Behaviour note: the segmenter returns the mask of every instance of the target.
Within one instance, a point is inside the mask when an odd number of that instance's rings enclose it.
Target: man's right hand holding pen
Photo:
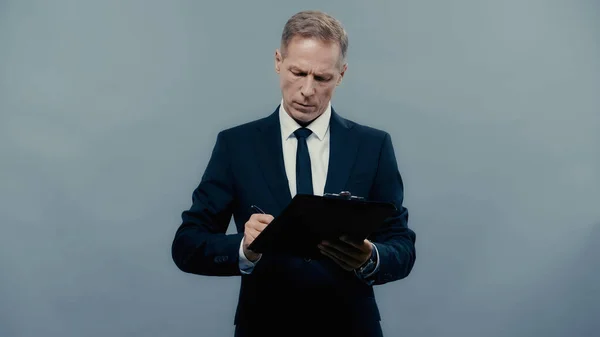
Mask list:
[[[254,262],[258,261],[262,255],[252,251],[247,248],[255,239],[274,218],[271,214],[266,214],[259,208],[253,205],[252,209],[253,208],[257,213],[252,214],[248,221],[245,224],[244,236],[243,241],[243,250],[244,254],[249,261]]]

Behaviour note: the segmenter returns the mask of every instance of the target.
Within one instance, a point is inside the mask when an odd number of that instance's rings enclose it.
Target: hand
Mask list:
[[[332,241],[324,241],[320,244],[318,246],[322,253],[330,258],[342,268],[348,271],[354,270],[360,267],[368,261],[372,253],[373,247],[371,242],[367,240],[363,240],[362,242],[354,242],[342,236],[338,242],[338,240]]]
[[[256,262],[260,258],[261,254],[256,253],[248,249],[248,247],[254,240],[274,218],[271,214],[265,214],[255,213],[257,214],[252,214],[248,221],[245,224],[244,236],[243,241],[243,251],[246,258],[252,262]]]

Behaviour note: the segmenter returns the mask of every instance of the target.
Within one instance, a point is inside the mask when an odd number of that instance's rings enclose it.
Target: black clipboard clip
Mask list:
[[[348,191],[341,191],[341,192],[337,194],[333,193],[325,193],[322,197],[335,199],[354,200],[364,200],[364,197],[354,196]]]

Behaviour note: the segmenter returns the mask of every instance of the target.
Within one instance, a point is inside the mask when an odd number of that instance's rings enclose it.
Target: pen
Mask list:
[[[254,205],[251,205],[251,207],[254,211],[258,213],[265,214],[265,212],[261,210],[258,206]]]

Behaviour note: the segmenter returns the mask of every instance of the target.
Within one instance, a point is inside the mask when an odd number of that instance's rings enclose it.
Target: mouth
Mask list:
[[[314,105],[304,104],[298,102],[294,102],[296,105],[300,107],[305,109],[309,109],[314,107]]]

